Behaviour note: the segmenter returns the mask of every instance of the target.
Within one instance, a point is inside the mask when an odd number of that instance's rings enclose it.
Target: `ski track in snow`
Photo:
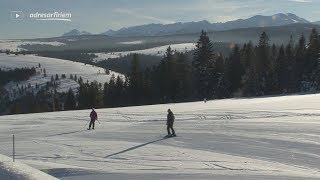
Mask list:
[[[104,109],[97,109],[99,120],[96,124],[96,130],[87,131],[85,126],[89,119],[90,110],[57,112],[22,115],[0,116],[0,151],[7,156],[11,155],[11,135],[15,133],[16,139],[17,158],[21,161],[38,169],[44,169],[50,174],[62,179],[88,179],[92,178],[103,179],[225,179],[320,179],[320,109],[316,106],[320,100],[320,94],[248,99],[233,99],[202,102],[157,105]],[[167,108],[172,109],[176,116],[175,127],[178,137],[164,139],[166,132],[165,121]]]

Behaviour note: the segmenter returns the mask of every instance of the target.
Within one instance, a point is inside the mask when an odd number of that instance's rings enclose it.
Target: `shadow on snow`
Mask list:
[[[119,152],[108,155],[103,158],[109,158],[113,156],[125,153],[129,151],[131,151],[145,146],[151,144],[161,141],[165,139],[168,139],[166,138],[162,138],[155,140],[142,144],[129,148]]]

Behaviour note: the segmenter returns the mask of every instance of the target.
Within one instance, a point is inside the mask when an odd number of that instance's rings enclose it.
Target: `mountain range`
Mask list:
[[[86,35],[90,35],[92,34],[86,31],[80,31],[76,29],[74,29],[70,31],[66,33],[65,32],[62,36],[64,37],[69,36],[77,36]]]
[[[315,24],[320,25],[320,21],[317,21],[315,22],[312,23]]]
[[[223,31],[228,30],[255,27],[263,27],[280,26],[292,24],[297,23],[305,23],[309,24],[311,22],[294,14],[290,13],[284,14],[285,13],[280,13],[270,16],[266,16],[258,15],[251,17],[247,19],[240,19],[232,21],[221,23],[211,23],[205,20],[197,22],[187,22],[183,23],[181,22],[170,24],[150,24],[135,26],[124,28],[117,30],[109,30],[100,34],[103,35],[113,36],[120,37],[125,37],[148,36],[159,36],[168,35],[181,34],[196,33],[202,30],[209,31]],[[88,35],[91,33],[84,31],[80,31],[75,29],[62,35],[65,36],[71,36]],[[313,24],[320,24],[320,21],[316,22]]]

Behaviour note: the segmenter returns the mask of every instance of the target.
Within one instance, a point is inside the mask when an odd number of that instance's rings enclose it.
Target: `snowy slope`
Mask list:
[[[0,179],[3,180],[8,179],[12,180],[15,179],[38,180],[57,180],[57,178],[55,178],[38,170],[24,164],[18,161],[12,162],[12,159],[6,156],[0,154]]]
[[[37,71],[41,71],[42,68],[42,73],[32,77],[29,80],[17,83],[19,86],[25,86],[30,83],[32,87],[35,87],[36,83],[41,86],[45,85],[49,81],[51,80],[51,76],[59,75],[59,78],[61,78],[61,74],[65,74],[67,78],[60,81],[60,85],[58,89],[59,92],[63,92],[68,91],[69,88],[75,89],[79,86],[78,83],[73,80],[69,79],[70,74],[75,75],[78,77],[82,77],[84,81],[90,81],[88,82],[97,81],[103,83],[110,80],[111,75],[113,74],[116,76],[121,74],[111,71],[109,75],[105,74],[105,69],[86,64],[59,59],[53,58],[41,57],[33,55],[18,55],[20,56],[12,55],[0,54],[0,68],[9,68],[38,67],[39,62],[41,64],[41,68],[37,68]],[[6,85],[6,89],[11,90],[9,89],[16,88],[16,83],[10,83]],[[43,74],[43,69],[46,69],[47,78]]]
[[[55,41],[49,42],[40,41],[36,41],[18,40],[0,40],[0,50],[4,50],[17,51],[26,50],[26,49],[19,47],[22,45],[45,45],[58,46],[62,46],[66,44],[59,42]]]
[[[84,130],[89,116],[90,110],[47,113],[23,115],[4,116],[0,117],[0,152],[7,155],[11,155],[11,135],[16,134],[17,158],[25,163],[62,179],[235,179],[320,179],[320,109],[318,105],[320,100],[320,94],[250,99],[233,99],[202,102],[129,107],[97,110],[101,124],[97,123],[95,130],[91,131]],[[165,121],[167,108],[171,108],[176,116],[175,127],[178,137],[167,139],[162,138],[166,134]]]
[[[170,46],[173,51],[182,52],[190,51],[195,49],[195,44],[193,43],[182,43],[180,44],[174,44],[156,47],[147,49],[131,51],[116,52],[104,53],[93,53],[98,57],[93,60],[96,61],[96,62],[108,59],[118,58],[122,56],[126,56],[127,55],[136,53],[139,54],[152,55],[159,56],[163,56],[165,53],[167,48]],[[124,42],[127,43],[136,43],[134,42]]]

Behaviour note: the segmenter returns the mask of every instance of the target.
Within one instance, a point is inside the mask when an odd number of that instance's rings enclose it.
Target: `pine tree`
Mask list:
[[[231,84],[229,80],[227,79],[227,75],[228,71],[225,69],[229,68],[225,65],[225,61],[222,55],[220,55],[220,54],[216,56],[215,61],[216,80],[215,79],[216,85],[214,88],[214,97],[217,98],[223,98],[230,97],[232,91],[231,90]],[[239,63],[240,61],[240,56],[239,58]],[[241,82],[241,77],[240,80]]]
[[[84,83],[84,82],[81,76],[80,76],[78,80],[78,82],[80,85]],[[76,79],[76,76],[75,77]]]
[[[227,72],[226,76],[228,77],[228,80],[231,84],[231,91],[233,92],[241,88],[242,84],[242,76],[244,75],[245,71],[242,63],[241,62],[241,57],[240,50],[238,45],[235,45],[229,58],[227,64]]]
[[[141,97],[142,87],[143,82],[142,81],[142,74],[140,65],[138,57],[138,55],[134,53],[131,67],[131,71],[129,77],[129,81],[130,95],[132,103],[134,104],[138,103]]]
[[[294,43],[292,35],[291,35],[288,43],[285,50],[286,51],[286,55],[288,66],[288,76],[287,74],[288,80],[287,78],[288,83],[287,92],[293,93],[291,92],[296,92],[298,87],[297,79],[298,79],[296,72],[296,61],[295,52]]]
[[[196,94],[197,92],[196,97],[203,99],[204,98],[208,98],[212,95],[213,87],[212,89],[213,85],[209,83],[211,82],[210,81],[213,76],[214,70],[214,56],[213,45],[206,33],[206,32],[202,31],[199,39],[196,45],[196,47],[195,51],[193,55],[193,63],[192,61],[193,73],[195,82]]]
[[[271,52],[270,59],[271,68],[270,73],[267,80],[267,93],[270,94],[277,94],[280,92],[279,87],[279,77],[278,72],[279,74],[279,69],[280,65],[278,61],[278,50],[275,44],[273,44],[271,48]]]
[[[109,87],[109,83],[107,82],[104,83],[103,94],[103,103],[104,107],[107,107],[109,98],[108,95]]]
[[[249,67],[252,63],[253,65],[253,59],[254,55],[253,48],[254,50],[253,45],[251,41],[249,41],[249,43],[243,45],[243,47],[241,51],[241,62],[245,68]]]
[[[79,83],[80,87],[79,86],[78,98],[79,108],[82,109],[87,108],[91,108],[89,107],[88,96],[89,96],[88,89],[88,84],[84,83]]]
[[[241,61],[245,66],[246,67],[245,74],[242,78],[242,83],[243,85],[242,92],[244,96],[254,96],[259,95],[260,90],[259,89],[260,82],[258,78],[257,67],[256,62],[257,64],[255,55],[254,48],[251,42],[247,43],[249,44],[244,45],[242,50],[241,57]]]
[[[176,68],[176,61],[172,50],[170,46],[169,46],[165,54],[164,60],[167,67],[167,71],[164,72],[164,81],[166,81],[167,89],[168,91],[166,96],[168,97],[169,102],[171,102],[175,101],[176,97],[178,92],[177,91],[178,87],[177,86]]]
[[[45,77],[47,77],[46,71],[45,67],[43,70],[44,76]]]
[[[114,105],[119,106],[121,106],[123,103],[124,98],[123,100],[123,98],[125,95],[124,83],[121,77],[119,76],[117,76],[115,86],[115,94],[114,98],[116,99],[116,104]]]
[[[159,87],[158,95],[160,98],[162,103],[167,103],[167,97],[169,93],[169,86],[168,75],[169,73],[168,69],[168,65],[165,59],[164,58],[159,62],[161,63],[157,66],[156,70],[155,74],[156,73],[155,81],[158,82],[158,89]]]
[[[53,84],[55,80],[54,81],[54,76],[52,74],[51,78],[51,82],[50,80],[51,84]]]
[[[305,68],[311,79],[313,77],[311,77],[314,69],[318,64],[319,52],[320,46],[320,42],[319,35],[318,31],[314,28],[311,33],[310,35],[308,47],[307,52],[307,57],[306,66]]]
[[[269,58],[269,52],[270,48],[269,43],[270,40],[266,32],[263,32],[260,37],[259,42],[257,48],[256,63],[256,72],[258,76],[259,82],[260,80],[259,87],[259,94],[265,94],[265,93],[270,85],[268,83],[267,85],[269,75],[271,70],[271,66]]]
[[[191,69],[189,62],[188,64],[187,56],[183,53],[177,53],[176,67],[175,74],[177,89],[177,94],[176,96],[178,100],[182,101],[186,99],[188,99],[191,94],[192,90],[192,86],[191,80],[192,82]]]
[[[143,91],[144,97],[143,95],[144,102],[145,104],[149,104],[153,102],[155,99],[155,97],[153,95],[154,91],[153,93],[153,76],[150,68],[146,68],[144,72],[143,73]],[[124,82],[124,86],[125,88],[125,84]]]
[[[88,98],[89,104],[88,102],[89,107],[97,108],[102,107],[103,102],[102,101],[102,85],[96,81],[94,81],[90,83],[88,90]]]
[[[306,67],[306,63],[305,59],[306,53],[306,40],[304,35],[302,34],[296,47],[296,51],[295,58],[296,56],[297,69],[296,69],[299,82],[301,80],[302,80],[303,75],[305,72],[304,67]]]
[[[271,47],[270,56],[270,60],[269,58],[270,62],[270,71],[273,72],[274,72],[275,67],[276,65],[277,55],[278,51],[277,53],[278,50],[276,45],[274,43]]]
[[[279,70],[278,68],[277,73],[279,77],[278,79],[279,79],[280,92],[287,92],[288,90],[288,77],[289,71],[288,67],[289,65],[287,56],[286,58],[285,49],[283,45],[282,45],[279,50],[279,52],[278,56],[277,61],[279,64]]]
[[[116,82],[114,74],[112,74],[110,80],[108,84],[106,83],[105,82],[104,88],[107,88],[105,89],[104,90],[104,106],[107,107],[114,107],[116,102],[117,102],[116,95]]]
[[[65,110],[74,110],[76,107],[76,103],[75,96],[71,88],[70,88],[67,94],[64,105]]]

